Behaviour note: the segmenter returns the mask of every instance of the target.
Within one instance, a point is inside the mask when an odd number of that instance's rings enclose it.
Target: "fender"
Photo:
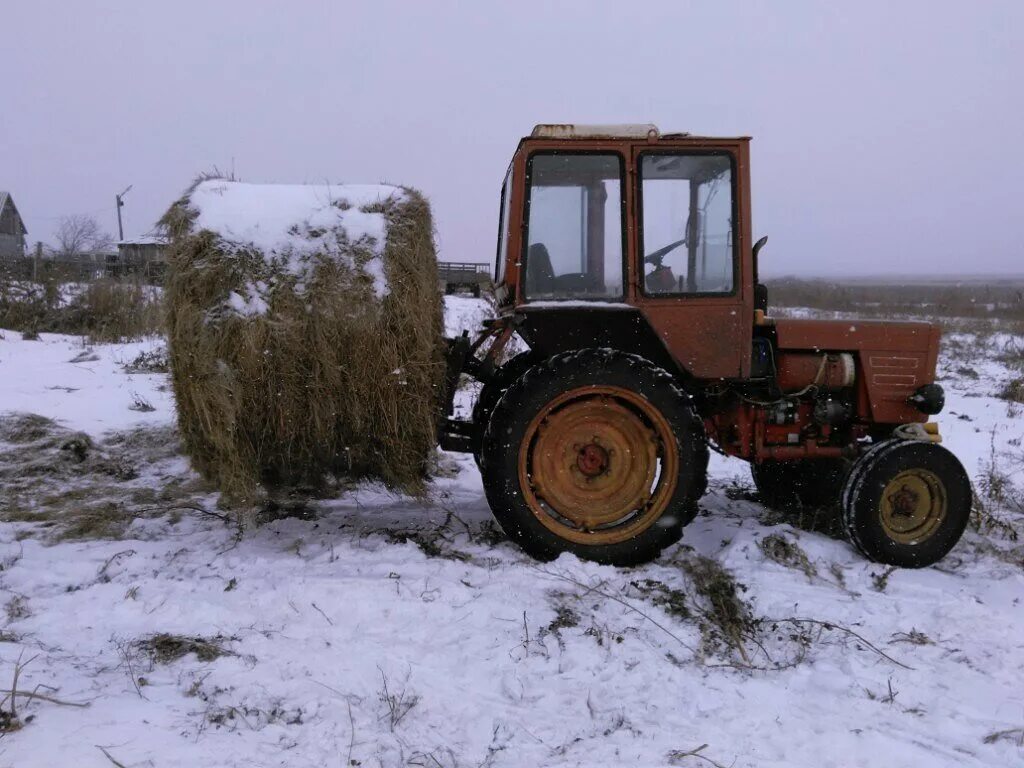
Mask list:
[[[642,356],[684,381],[692,380],[690,372],[676,361],[646,318],[638,308],[624,304],[567,301],[524,305],[516,310],[513,321],[517,332],[540,356],[546,358],[562,352],[583,348],[610,348]]]

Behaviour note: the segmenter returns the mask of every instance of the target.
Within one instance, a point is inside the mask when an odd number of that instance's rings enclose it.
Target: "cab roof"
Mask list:
[[[644,139],[649,140],[687,138],[712,138],[710,137],[696,137],[686,132],[661,133],[657,126],[651,123],[641,124],[569,124],[536,124],[528,138],[538,139],[593,139],[597,138],[612,139]],[[736,137],[746,139],[750,137]]]

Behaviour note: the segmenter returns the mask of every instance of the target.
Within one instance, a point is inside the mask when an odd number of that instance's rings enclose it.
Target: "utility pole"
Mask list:
[[[133,185],[129,185],[124,191],[116,195],[116,205],[118,222],[119,242],[124,240],[121,209],[124,205],[123,198],[131,189]]]

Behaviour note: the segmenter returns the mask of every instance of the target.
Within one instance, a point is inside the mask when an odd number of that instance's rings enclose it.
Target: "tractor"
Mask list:
[[[956,457],[940,445],[938,425],[927,420],[944,406],[944,393],[934,381],[941,331],[930,323],[772,317],[757,265],[766,238],[752,241],[749,137],[716,138],[661,132],[653,125],[594,126],[541,124],[519,143],[502,186],[494,283],[496,314],[478,333],[447,340],[447,418],[442,421],[439,442],[444,449],[473,453],[479,466],[488,503],[504,532],[532,556],[548,560],[566,551],[600,563],[631,565],[649,561],[680,538],[706,488],[709,450],[749,462],[756,489],[766,506],[835,509],[852,544],[871,561],[917,568],[938,562],[958,542],[968,521],[973,498],[968,475]],[[482,385],[470,419],[453,419],[452,397],[461,376],[473,377]]]

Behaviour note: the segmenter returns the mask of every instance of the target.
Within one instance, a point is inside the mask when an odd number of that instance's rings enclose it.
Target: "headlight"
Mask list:
[[[934,382],[920,387],[908,398],[907,402],[915,407],[924,414],[931,415],[941,412],[945,403],[945,397],[943,388]]]

